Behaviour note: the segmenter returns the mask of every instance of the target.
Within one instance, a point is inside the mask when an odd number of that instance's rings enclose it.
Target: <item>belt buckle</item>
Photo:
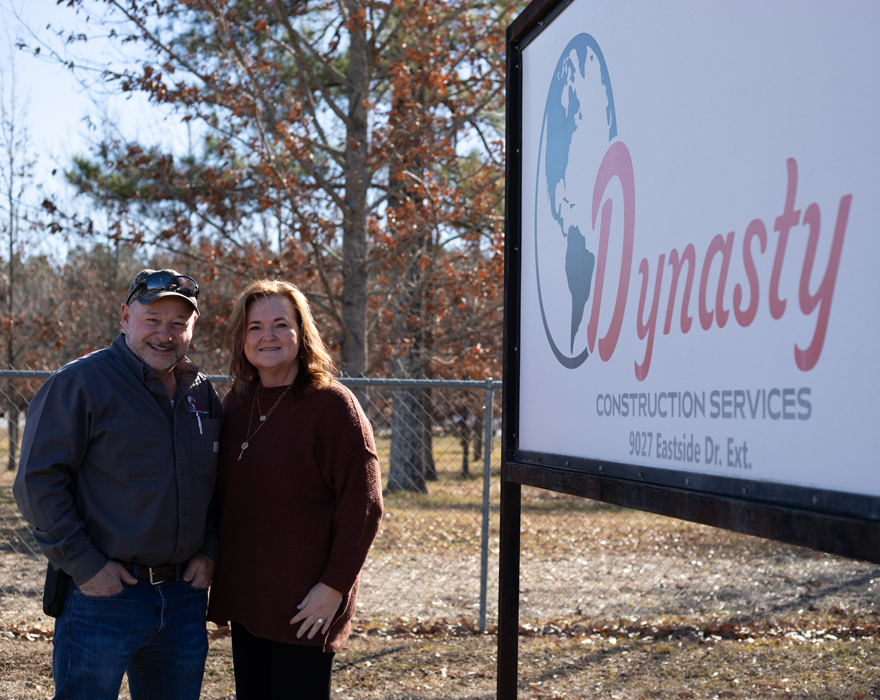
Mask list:
[[[154,567],[150,567],[149,570],[149,580],[150,584],[154,586],[169,580],[170,579],[164,578],[156,580],[154,578]]]

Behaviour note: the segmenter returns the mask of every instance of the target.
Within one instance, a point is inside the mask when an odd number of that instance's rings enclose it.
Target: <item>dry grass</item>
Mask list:
[[[880,649],[876,637],[845,640],[809,639],[803,635],[739,640],[708,638],[696,634],[660,639],[595,634],[580,637],[548,636],[522,638],[520,645],[519,698],[687,698],[832,698],[849,699],[880,698]],[[335,660],[334,697],[340,700],[395,699],[432,700],[493,698],[495,686],[495,637],[475,635],[457,638],[406,638],[369,635],[351,639]],[[47,698],[51,692],[51,643],[46,640],[7,639],[0,640],[0,698]],[[211,641],[202,699],[234,698],[229,637]],[[128,698],[126,688],[119,697]]]
[[[880,622],[880,567],[535,489],[523,489],[520,688],[521,698],[880,698],[880,657],[875,629]],[[387,494],[386,517],[364,573],[357,633],[337,657],[334,688],[337,698],[487,698],[495,696],[495,636],[474,634],[479,602],[479,545],[482,499],[482,462],[471,462],[471,476],[462,476],[459,440],[439,437],[434,444],[439,480],[429,483],[429,494]],[[41,614],[38,596],[45,564],[26,547],[30,536],[12,512],[10,472],[0,472],[0,699],[51,696],[51,621]],[[212,638],[203,698],[234,698],[229,638]],[[497,605],[498,479],[493,473],[490,526],[489,615],[491,627]],[[388,440],[379,438],[380,458],[387,478]],[[855,625],[868,632],[847,633]]]

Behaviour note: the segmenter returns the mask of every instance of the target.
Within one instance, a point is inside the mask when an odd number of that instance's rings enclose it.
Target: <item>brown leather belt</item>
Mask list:
[[[127,571],[134,576],[140,579],[149,580],[152,585],[156,585],[163,582],[171,580],[178,580],[186,568],[188,561],[178,564],[169,564],[152,567],[148,567],[127,562],[120,562]]]

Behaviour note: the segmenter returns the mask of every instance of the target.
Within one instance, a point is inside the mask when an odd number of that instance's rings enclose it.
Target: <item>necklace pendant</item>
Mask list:
[[[249,443],[247,441],[243,443],[242,444],[241,446],[242,452],[248,448],[249,447]]]
[[[261,423],[267,419],[267,416],[265,415],[261,415],[260,418]]]

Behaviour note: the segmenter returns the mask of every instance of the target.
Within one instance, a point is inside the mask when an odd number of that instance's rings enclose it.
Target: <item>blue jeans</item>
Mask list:
[[[167,581],[154,586],[144,579],[134,586],[124,585],[123,590],[115,595],[99,597],[85,596],[72,581],[64,610],[55,625],[53,664],[57,698],[68,700],[115,700],[118,696],[124,672],[128,671],[131,700],[199,700],[208,646],[206,627],[207,590],[195,588],[182,581]]]

